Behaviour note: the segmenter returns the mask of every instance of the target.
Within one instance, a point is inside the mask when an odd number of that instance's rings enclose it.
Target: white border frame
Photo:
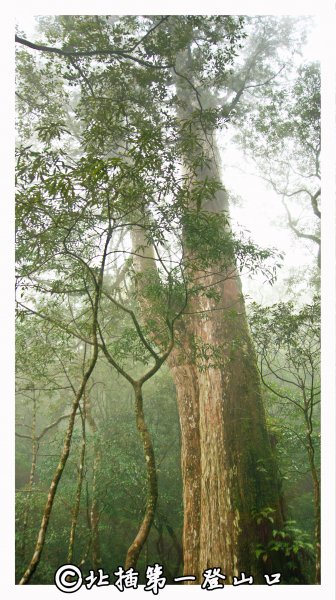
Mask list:
[[[224,14],[229,14],[316,15],[321,23],[322,71],[322,316],[322,542],[322,582],[320,586],[264,586],[226,587],[220,592],[231,598],[280,598],[285,594],[289,600],[296,599],[302,592],[307,600],[331,599],[335,597],[335,499],[335,304],[335,162],[336,158],[335,123],[335,62],[332,56],[335,38],[336,13],[333,0],[289,0],[278,2],[263,0],[188,1],[184,0],[165,2],[125,0],[121,3],[99,0],[92,2],[85,0],[16,1],[13,6],[3,5],[0,38],[1,84],[2,110],[0,147],[2,172],[2,206],[0,224],[1,307],[0,312],[2,340],[2,414],[0,434],[3,480],[1,496],[1,523],[2,577],[1,588],[6,598],[46,598],[59,598],[61,593],[53,586],[15,586],[14,581],[14,422],[14,211],[14,59],[13,40],[15,15],[56,14]],[[177,594],[181,591],[186,596],[205,597],[206,591],[194,586],[166,586],[160,593],[160,597],[167,597],[171,593]],[[89,598],[116,595],[120,594],[113,586],[91,589]],[[124,592],[123,598],[151,598],[141,587],[137,590]],[[75,597],[83,597],[88,591],[82,587]]]

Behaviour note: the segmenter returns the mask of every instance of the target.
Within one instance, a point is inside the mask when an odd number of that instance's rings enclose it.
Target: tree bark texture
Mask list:
[[[201,492],[201,453],[199,431],[199,387],[197,370],[191,359],[190,337],[187,333],[188,325],[188,319],[184,319],[178,326],[178,331],[180,346],[173,349],[168,359],[168,363],[172,377],[176,387],[176,392],[181,434],[181,460],[183,495],[183,515],[184,519],[182,540],[184,569],[184,573],[197,575],[199,569],[200,547]]]
[[[194,281],[202,281],[203,289],[192,300],[187,310],[191,313],[192,323],[185,332],[191,338],[184,345],[208,348],[213,356],[204,365],[194,364],[192,376],[196,382],[198,396],[195,402],[194,417],[198,420],[198,442],[200,450],[200,471],[199,564],[194,573],[200,582],[204,569],[219,566],[228,577],[239,576],[241,571],[253,574],[256,583],[264,583],[263,574],[270,569],[283,570],[284,563],[279,553],[267,557],[266,564],[256,558],[256,545],[265,546],[272,538],[272,528],[282,528],[283,518],[277,467],[268,436],[256,358],[248,327],[240,279],[236,269],[235,256],[227,256],[225,263],[213,260],[210,266],[193,272]],[[220,182],[219,157],[214,134],[204,132],[200,126],[198,134],[202,142],[203,166],[198,168],[194,177],[198,184],[210,180]],[[211,214],[223,213],[229,220],[229,210],[226,192],[222,189],[196,207],[189,208]],[[182,118],[190,118],[195,109],[190,89],[181,80],[177,85],[177,92],[183,103]],[[198,265],[198,254],[202,254],[202,238],[197,248],[188,246],[188,224],[184,232],[186,256],[190,255],[194,264]],[[199,513],[199,502],[197,494],[187,500],[188,512]],[[187,454],[186,461],[182,460],[183,480],[188,479],[188,464],[190,459]],[[266,508],[272,510],[273,523],[267,518],[257,518]],[[176,381],[181,396],[188,383],[186,377],[184,381]],[[216,291],[216,298],[203,292],[209,289]],[[229,221],[225,228],[227,236],[231,236]],[[186,58],[187,75],[190,55]],[[202,100],[202,91],[197,100]]]
[[[265,545],[270,539],[272,527],[281,528],[282,520],[278,474],[268,437],[255,356],[248,329],[239,280],[236,274],[217,284],[218,275],[209,274],[207,282],[220,290],[222,310],[218,310],[218,303],[202,295],[198,297],[199,312],[194,318],[194,333],[198,342],[214,348],[220,348],[221,358],[218,364],[198,369],[197,375],[199,391],[199,436],[201,452],[201,500],[199,578],[205,569],[214,566],[220,566],[225,574],[238,576],[241,571],[253,573],[255,581],[264,582],[261,578],[268,565],[258,563],[254,552],[258,543]],[[273,509],[274,525],[264,519],[258,526],[256,515],[268,507]]]
[[[218,304],[200,295],[187,307],[194,315],[184,317],[177,327],[178,345],[173,349],[168,362],[176,388],[181,434],[181,460],[183,484],[184,525],[183,530],[184,574],[195,574],[200,584],[203,571],[212,566],[221,566],[224,572],[239,575],[240,570],[250,571],[256,561],[253,549],[258,540],[265,541],[265,522],[258,536],[252,513],[271,505],[280,510],[278,499],[277,474],[267,434],[254,353],[248,331],[239,283],[235,276],[217,285],[220,289],[222,310],[218,311]],[[192,351],[195,338],[205,344],[223,348],[222,340],[226,340],[222,366],[200,368],[192,359]],[[269,469],[276,483],[265,486],[260,480],[265,468]],[[206,285],[214,285],[224,277],[209,273]],[[238,317],[225,316],[225,309],[241,313]],[[273,489],[273,493],[266,493],[266,488]],[[137,243],[144,246],[138,235]],[[219,272],[214,264],[214,274]]]
[[[268,435],[256,357],[249,331],[240,281],[233,255],[227,257],[226,267],[216,258],[207,268],[195,268],[202,250],[202,238],[199,239],[199,249],[188,246],[188,225],[184,226],[185,255],[192,266],[192,276],[195,282],[201,281],[204,287],[217,291],[217,298],[205,294],[202,290],[190,299],[185,314],[176,325],[176,344],[167,360],[176,388],[181,434],[181,458],[183,489],[184,523],[183,534],[184,574],[196,576],[196,584],[202,582],[205,569],[219,566],[229,579],[243,572],[253,574],[255,583],[265,584],[264,573],[281,572],[286,580],[293,574],[286,568],[287,559],[282,552],[264,552],[264,558],[257,558],[257,546],[265,548],[272,539],[272,529],[283,529],[284,518],[278,470]],[[200,131],[206,162],[192,176],[197,184],[210,180],[220,182],[219,162],[214,134],[205,135]],[[141,256],[134,260],[136,271],[143,274],[155,271],[154,250],[146,241],[143,229],[139,228],[133,234],[133,247]],[[226,193],[221,189],[212,198],[201,203],[201,207],[191,206],[191,210],[199,209],[209,214],[225,213],[228,218],[228,205]],[[191,89],[181,82],[177,84],[177,92],[183,106],[181,118],[188,119],[194,111]],[[217,359],[201,366],[194,353],[195,347],[211,348]],[[225,229],[228,236],[232,234],[228,224]],[[185,165],[185,174],[190,176]]]

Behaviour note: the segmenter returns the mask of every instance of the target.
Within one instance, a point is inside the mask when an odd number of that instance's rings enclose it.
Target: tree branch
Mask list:
[[[112,48],[107,48],[92,50],[75,51],[52,47],[41,44],[37,44],[15,35],[15,42],[35,50],[58,55],[69,59],[73,58],[103,56],[115,56],[133,61],[143,66],[155,69],[165,69],[173,67],[173,64],[161,65],[157,65],[134,56],[123,50]]]

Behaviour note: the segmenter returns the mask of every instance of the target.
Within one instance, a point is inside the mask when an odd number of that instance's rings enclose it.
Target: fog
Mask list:
[[[72,572],[62,579],[75,592],[76,582],[87,587],[91,571],[117,575],[117,569],[138,569],[140,585],[148,583],[151,568],[162,566],[164,583],[175,585],[188,575],[204,589],[214,589],[207,579],[211,567],[221,569],[232,585],[243,569],[263,585],[271,572],[281,571],[281,585],[320,584],[320,261],[320,139],[319,72],[321,25],[317,18],[255,17],[245,26],[234,16],[169,15],[113,19],[78,15],[43,24],[49,38],[37,31],[35,18],[23,13],[17,19],[19,35],[17,42],[17,228],[16,527],[16,583],[63,586],[55,574],[57,566],[68,563]],[[27,47],[26,42],[53,44],[53,48]],[[296,51],[304,29],[308,42]]]

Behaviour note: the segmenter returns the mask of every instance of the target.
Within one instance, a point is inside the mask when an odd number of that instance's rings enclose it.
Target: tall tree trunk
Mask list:
[[[184,570],[185,574],[198,574],[200,553],[201,488],[201,454],[199,430],[199,388],[197,370],[191,359],[190,335],[187,333],[189,324],[186,318],[178,326],[180,346],[173,349],[167,361],[175,384],[181,434],[181,460],[183,495],[183,534],[182,539]]]
[[[242,571],[253,574],[256,582],[264,583],[262,575],[267,566],[273,568],[274,564],[268,559],[268,565],[257,563],[255,551],[258,543],[264,545],[271,539],[271,530],[282,526],[282,515],[276,466],[268,437],[254,350],[250,339],[239,279],[234,273],[218,283],[219,276],[210,273],[206,279],[206,285],[212,285],[220,294],[220,303],[201,294],[198,298],[198,308],[200,312],[194,317],[194,330],[197,341],[215,352],[219,349],[221,355],[217,364],[206,365],[198,371],[199,399],[199,430],[201,454],[201,504],[199,577],[203,570],[211,566],[220,566],[223,572],[231,576],[238,575]],[[267,508],[273,509],[274,524],[265,517],[257,524],[257,517]],[[219,273],[214,264],[214,272]]]
[[[192,306],[187,308],[193,322],[186,333],[192,336],[195,348],[205,348],[211,358],[203,365],[193,364],[193,376],[199,394],[194,404],[194,417],[199,419],[198,442],[200,453],[200,505],[198,496],[188,498],[187,512],[200,511],[199,528],[199,563],[193,574],[200,580],[205,569],[217,566],[230,578],[242,571],[253,574],[256,583],[264,583],[263,573],[275,568],[285,574],[284,557],[278,553],[267,553],[266,563],[256,557],[257,544],[265,548],[272,538],[272,529],[282,529],[283,515],[277,467],[268,436],[256,358],[248,327],[240,279],[236,270],[235,257],[230,249],[224,261],[214,258],[206,266],[202,265],[203,239],[198,235],[199,242],[190,243],[188,220],[184,227],[185,252],[193,269],[192,274],[194,281],[203,283],[199,293],[192,298]],[[176,83],[181,105],[180,119],[191,119],[190,126],[194,128],[199,140],[200,167],[189,167],[187,158],[184,171],[197,185],[211,181],[220,184],[219,157],[215,137],[211,132],[205,132],[202,123],[195,125],[194,116],[205,96],[201,89],[194,101],[190,79],[191,52],[181,55],[179,71],[185,74]],[[209,198],[189,207],[196,215],[199,210],[210,216],[221,213],[227,220],[222,233],[231,239],[227,193],[221,188]],[[183,480],[188,479],[188,469],[191,458],[187,455],[182,465]],[[186,378],[176,383],[179,387],[178,395],[182,396],[188,382]],[[208,294],[208,289],[216,294]]]
[[[286,570],[282,553],[267,553],[267,559],[256,558],[257,545],[265,548],[272,538],[272,529],[282,529],[283,513],[277,467],[268,436],[256,358],[249,332],[239,277],[233,262],[224,273],[221,265],[215,263],[206,271],[193,272],[194,279],[202,278],[203,284],[216,290],[221,300],[206,297],[201,291],[189,304],[185,315],[177,326],[178,345],[172,350],[168,362],[176,387],[181,433],[181,456],[183,487],[184,523],[183,535],[184,573],[196,575],[196,583],[200,583],[205,569],[218,565],[230,577],[243,571],[254,575],[255,583],[265,583],[263,573],[281,571],[284,577],[291,576]],[[195,342],[220,353],[220,359],[216,365],[199,365],[193,356]],[[154,254],[148,244],[143,255],[136,262],[136,269],[141,273],[154,268]],[[205,208],[210,212],[227,209],[226,199],[218,194]],[[145,248],[146,243],[143,231],[139,229],[133,240],[133,249]],[[206,177],[205,173],[199,173],[199,177]]]
[[[283,553],[266,551],[274,529],[282,529],[284,521],[277,467],[268,436],[256,358],[249,332],[241,286],[233,255],[227,256],[226,266],[220,261],[213,260],[209,267],[196,269],[202,252],[202,238],[199,238],[199,249],[188,245],[188,223],[184,229],[185,252],[195,282],[201,281],[203,289],[193,294],[184,316],[176,326],[178,343],[168,360],[176,388],[181,431],[181,452],[184,516],[183,542],[184,560],[184,574],[197,576],[195,583],[201,583],[204,569],[219,566],[230,582],[234,575],[239,576],[242,571],[253,575],[255,583],[265,583],[264,573],[281,571],[284,579],[291,580],[292,573],[286,566],[288,560]],[[146,241],[143,229],[139,228],[133,234],[133,249],[140,254],[135,260],[135,268],[142,276],[155,270],[154,253]],[[220,181],[215,139],[211,134],[210,141],[204,140],[205,166],[192,175],[197,183],[208,180]],[[210,214],[228,212],[227,196],[222,190],[201,204],[201,210]],[[205,347],[217,358],[201,366],[195,355],[195,347]],[[265,548],[264,557],[257,557],[257,546]],[[190,103],[185,113],[183,118],[187,118],[193,109]],[[183,102],[186,109],[191,101],[184,94]],[[211,289],[217,293],[213,296],[204,293],[204,289]],[[226,225],[226,235],[231,236],[230,226]],[[300,576],[299,570],[293,569],[293,575]],[[195,211],[200,207],[189,207]]]

